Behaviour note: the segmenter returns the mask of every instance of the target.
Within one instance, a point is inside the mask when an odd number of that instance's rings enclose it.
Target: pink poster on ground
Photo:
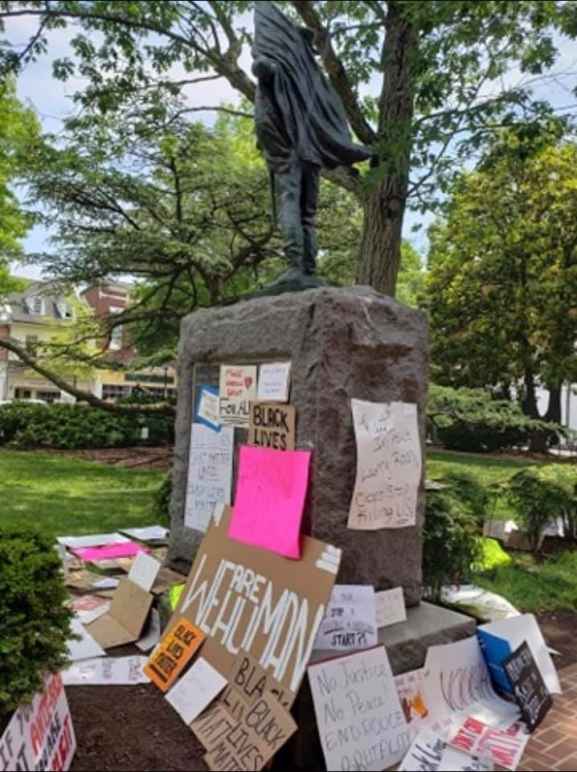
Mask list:
[[[85,561],[88,562],[121,558],[133,557],[143,552],[148,551],[140,545],[133,542],[122,543],[97,547],[73,550],[73,553]]]
[[[248,545],[262,548],[292,559],[300,559],[300,531],[308,483],[311,453],[307,451],[278,451],[255,447],[243,446],[240,450],[237,490],[233,514],[228,533],[229,537]]]

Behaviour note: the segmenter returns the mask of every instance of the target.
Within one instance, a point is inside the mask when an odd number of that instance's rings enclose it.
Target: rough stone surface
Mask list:
[[[354,398],[373,402],[404,401],[418,404],[423,449],[428,375],[428,328],[424,315],[364,287],[345,289],[328,288],[240,302],[232,306],[197,312],[183,320],[179,360],[179,401],[176,434],[170,561],[177,566],[190,562],[202,535],[184,527],[187,463],[192,415],[195,368],[225,364],[247,364],[291,359],[292,363],[291,402],[297,409],[297,448],[314,450],[309,501],[305,515],[305,532],[344,549],[339,583],[371,584],[380,590],[402,585],[409,607],[420,601],[423,509],[423,484],[419,499],[417,527],[369,532],[347,530],[348,512],[355,480],[356,450],[350,401]]]

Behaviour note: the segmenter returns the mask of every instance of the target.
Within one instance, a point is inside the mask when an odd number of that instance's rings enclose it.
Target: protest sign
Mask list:
[[[127,540],[126,542],[78,549],[73,549],[74,554],[81,558],[84,562],[99,562],[134,557],[139,554],[148,551],[141,545]]]
[[[187,672],[166,695],[166,699],[175,709],[186,724],[191,724],[219,694],[225,687],[228,681],[204,659],[200,657]]]
[[[279,402],[284,403],[288,402],[289,397],[289,393],[291,362],[283,362],[281,363],[268,363],[260,365],[257,399],[262,402]]]
[[[357,585],[335,585],[332,591],[329,604],[315,641],[315,649],[340,650],[349,650],[369,648],[378,644],[375,604],[375,592],[373,587]]]
[[[148,679],[144,673],[143,668],[147,660],[140,656],[130,656],[117,658],[106,657],[81,661],[71,666],[62,673],[63,682],[65,686],[78,685],[110,685],[114,686],[123,685],[134,685],[148,683]]]
[[[138,555],[131,567],[128,576],[129,580],[136,584],[147,592],[151,591],[161,568],[161,563],[149,555],[143,553]]]
[[[199,531],[205,532],[217,502],[231,503],[231,495],[233,467],[234,429],[224,426],[221,432],[217,433],[206,427],[199,424],[193,424],[191,429],[185,515],[185,526]]]
[[[72,597],[71,607],[82,624],[88,624],[108,612],[110,608],[110,603],[105,599],[95,595],[85,595]]]
[[[240,648],[250,654],[292,694],[291,705],[304,674],[311,654],[316,633],[323,616],[339,568],[340,550],[310,537],[303,537],[301,561],[298,565],[274,553],[239,543],[228,538],[231,509],[227,508],[219,523],[213,522],[197,552],[186,589],[179,601],[173,620],[185,617],[208,635],[203,648],[203,656],[228,679]]]
[[[201,388],[195,415],[195,422],[202,424],[214,431],[221,432],[219,389],[209,386],[205,386]]]
[[[229,678],[229,688],[235,689],[249,706],[269,691],[284,707],[290,708],[294,696],[289,692],[273,677],[271,673],[264,670],[259,664],[256,659],[246,652],[241,650],[234,663]],[[225,698],[224,694],[221,699]]]
[[[395,684],[402,708],[406,719],[412,731],[416,733],[421,725],[430,715],[425,701],[424,690],[424,669],[415,670],[395,677]]]
[[[153,596],[125,577],[120,582],[114,593],[109,613],[101,617],[87,626],[87,630],[96,640],[105,649],[132,643],[139,639],[149,614],[153,600]]]
[[[494,716],[497,723],[502,719],[511,723],[518,717],[517,708],[498,698],[493,689],[488,670],[476,638],[472,637],[455,643],[429,647],[425,664],[425,702],[431,715],[440,720],[455,713],[466,712],[470,715],[475,707],[475,716],[485,720],[485,716]]]
[[[414,526],[416,522],[418,492],[422,474],[422,460],[416,404],[396,402],[379,404],[352,400],[352,406],[357,444],[357,476],[349,516],[348,527],[357,530],[373,530]]]
[[[150,679],[161,691],[165,692],[171,687],[203,642],[205,637],[203,633],[186,619],[180,619],[176,624],[170,628],[152,654],[144,669],[145,673]]]
[[[166,543],[169,533],[168,528],[158,525],[139,528],[122,529],[122,533],[138,541],[155,543],[162,542]]]
[[[30,705],[21,707],[15,712],[6,729],[0,738],[0,772],[23,772],[29,770],[40,772],[64,772],[69,769],[76,749],[76,742],[69,709],[60,675],[50,675],[45,679],[43,692],[36,695]]]
[[[409,729],[400,704],[387,654],[384,646],[310,666],[308,672],[321,743],[328,770],[362,769],[368,772],[375,772],[386,769],[400,761],[409,747],[411,740]]]
[[[85,536],[67,537],[58,537],[56,542],[70,549],[77,549],[102,546],[129,542],[130,539],[118,533],[106,533],[104,534],[97,534]]]
[[[422,731],[415,739],[398,772],[490,772],[493,768],[492,762],[485,758],[474,757],[450,747],[438,734],[430,731]]]
[[[290,405],[268,404],[256,402],[252,405],[248,440],[248,444],[274,450],[294,450],[296,441],[296,412],[294,407]]]
[[[550,693],[555,694],[561,694],[561,689],[558,676],[547,646],[535,617],[529,613],[521,616],[513,617],[482,626],[476,631],[492,678],[497,688],[512,695],[512,687],[503,666],[504,662],[522,643],[526,642],[540,671],[544,681]]]
[[[553,705],[552,697],[545,684],[540,671],[533,657],[529,645],[525,642],[502,663],[511,684],[514,695],[521,710],[522,717],[530,732],[534,731],[541,723]]]
[[[375,594],[377,627],[381,628],[406,621],[407,617],[403,589],[399,587],[394,589],[378,592]]]
[[[233,515],[228,533],[231,539],[277,553],[285,557],[300,559],[300,540],[301,524],[307,491],[311,453],[307,451],[289,451],[282,453],[266,449],[244,446],[240,448],[238,479]]]
[[[208,753],[218,746],[224,736],[235,727],[238,725],[238,720],[230,714],[220,699],[189,726],[192,731]]]
[[[147,652],[154,648],[159,643],[161,635],[161,624],[160,615],[157,609],[153,608],[149,620],[149,624],[145,629],[141,638],[134,644],[143,652]]]
[[[68,655],[69,659],[74,662],[95,657],[105,656],[105,652],[92,635],[88,633],[86,629],[76,615],[71,621],[71,625],[70,629],[73,637],[67,641]]]
[[[230,716],[220,711],[211,715],[212,729],[209,741],[210,750],[204,759],[209,769],[230,772],[237,770],[261,770],[297,730],[297,726],[288,711],[284,709],[270,692],[266,692],[263,696],[258,698],[234,724],[230,727]],[[204,735],[209,732],[205,728]]]
[[[449,744],[459,750],[475,756],[488,756],[494,764],[512,771],[516,770],[522,757],[530,736],[525,732],[521,724],[515,724],[505,731],[493,728],[480,721],[470,717],[461,721],[457,728],[452,728],[449,739]]]
[[[256,399],[257,391],[257,366],[221,365],[219,391],[220,397],[219,414],[221,424],[245,428],[249,425],[251,403]]]

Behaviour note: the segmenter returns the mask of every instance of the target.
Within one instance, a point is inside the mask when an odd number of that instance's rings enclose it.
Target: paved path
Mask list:
[[[543,724],[530,740],[525,754],[519,767],[520,772],[539,772],[558,771],[577,772],[577,664],[561,671],[560,676],[564,695],[554,697],[554,707],[550,712]]]

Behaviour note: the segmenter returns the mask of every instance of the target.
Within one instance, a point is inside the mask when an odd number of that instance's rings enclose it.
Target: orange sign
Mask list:
[[[153,652],[143,670],[149,678],[161,691],[166,692],[173,684],[199,648],[206,637],[200,630],[183,617],[164,637]]]

